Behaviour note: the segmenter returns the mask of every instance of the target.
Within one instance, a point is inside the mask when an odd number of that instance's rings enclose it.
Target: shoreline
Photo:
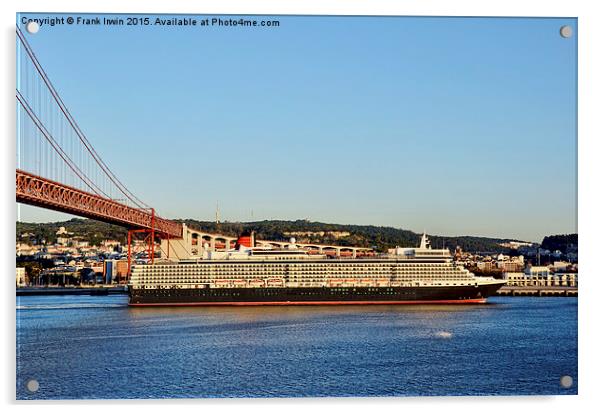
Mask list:
[[[91,295],[95,296],[118,295],[127,295],[128,291],[126,286],[120,284],[119,286],[101,287],[24,287],[16,289],[16,296],[33,296],[56,295]],[[491,296],[530,296],[553,297],[578,297],[578,287],[544,286],[504,286]]]
[[[578,297],[578,287],[554,286],[511,286],[505,285],[498,290],[493,296],[523,296],[556,297]]]
[[[128,293],[127,286],[121,286],[101,287],[25,287],[16,289],[16,296],[31,296],[54,295],[92,295],[96,296],[117,295],[125,295]]]

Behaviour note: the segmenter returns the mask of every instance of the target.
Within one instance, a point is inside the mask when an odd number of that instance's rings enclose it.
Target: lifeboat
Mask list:
[[[249,285],[252,287],[262,287],[265,285],[265,281],[262,279],[253,279],[249,281]]]

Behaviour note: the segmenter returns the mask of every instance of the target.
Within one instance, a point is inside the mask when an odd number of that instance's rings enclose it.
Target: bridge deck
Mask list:
[[[151,212],[136,208],[75,188],[17,169],[16,174],[16,198],[18,202],[85,217],[133,229],[151,229],[154,220],[154,230],[161,235],[166,235],[172,238],[182,238],[182,225],[159,217],[153,217]]]

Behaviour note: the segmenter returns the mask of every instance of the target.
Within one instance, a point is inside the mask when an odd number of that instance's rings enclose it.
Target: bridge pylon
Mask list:
[[[151,224],[150,228],[138,229],[128,229],[128,261],[127,276],[129,281],[131,274],[131,264],[133,249],[132,242],[137,234],[145,234],[144,239],[144,243],[146,247],[146,251],[151,264],[154,264],[155,252],[155,209],[150,207],[151,215]]]

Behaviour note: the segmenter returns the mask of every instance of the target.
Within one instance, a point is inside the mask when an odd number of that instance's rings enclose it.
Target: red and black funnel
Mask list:
[[[241,233],[236,242],[235,247],[237,249],[239,249],[241,245],[242,246],[246,247],[251,248],[255,247],[255,235],[253,231],[243,231],[245,232]]]

